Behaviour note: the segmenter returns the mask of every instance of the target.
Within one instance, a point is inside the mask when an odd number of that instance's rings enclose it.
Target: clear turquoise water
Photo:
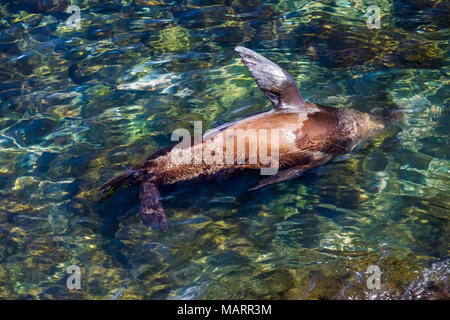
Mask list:
[[[380,30],[367,30],[365,11],[372,1],[71,1],[81,7],[81,29],[69,29],[65,24],[68,15],[61,14],[51,0],[21,1],[0,1],[0,299],[209,299],[359,299],[448,298],[449,228],[449,114],[448,1],[378,1],[382,14]],[[254,177],[240,177],[226,182],[161,189],[170,229],[168,234],[149,229],[140,223],[137,187],[121,186],[113,197],[98,199],[97,189],[104,181],[170,143],[170,133],[177,128],[192,128],[192,121],[201,120],[205,129],[269,108],[269,102],[260,92],[232,49],[237,45],[249,47],[280,63],[293,75],[307,100],[340,107],[351,107],[367,112],[378,109],[403,108],[404,118],[356,152],[306,173],[302,178],[247,193]],[[378,264],[382,273],[380,290],[369,290],[366,285],[368,265]],[[81,290],[68,290],[66,268],[74,264],[81,268]]]

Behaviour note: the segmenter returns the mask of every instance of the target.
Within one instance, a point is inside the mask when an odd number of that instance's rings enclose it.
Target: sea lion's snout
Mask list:
[[[367,133],[369,137],[376,133],[385,128],[385,126],[382,122],[378,121],[372,117],[368,114],[365,114],[366,118],[364,121],[365,121],[367,129]]]
[[[401,119],[402,119],[403,115],[403,110],[400,108],[374,108],[370,113],[373,119],[384,124],[384,126],[388,126],[396,122]]]
[[[355,129],[355,132],[353,140],[353,145],[352,149],[358,145],[363,141],[375,135],[385,128],[385,125],[380,121],[379,121],[370,115],[366,113],[356,113],[353,120],[353,125]]]

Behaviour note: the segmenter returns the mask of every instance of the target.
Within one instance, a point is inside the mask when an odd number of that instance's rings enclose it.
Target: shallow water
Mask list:
[[[89,1],[71,1],[81,7],[81,29],[70,29],[56,1],[0,1],[0,299],[32,299],[71,298],[106,299],[389,299],[448,298],[449,246],[449,116],[448,1],[377,1],[382,13],[381,29],[369,30],[366,25],[368,1]],[[166,234],[140,224],[137,187],[121,186],[111,198],[99,199],[96,190],[103,182],[170,143],[170,133],[177,128],[192,128],[192,121],[201,120],[205,129],[271,108],[268,101],[256,86],[233,49],[236,44],[252,48],[284,66],[296,80],[305,98],[320,104],[355,108],[364,112],[403,108],[403,119],[353,153],[307,173],[298,179],[246,193],[255,181],[253,176],[240,177],[224,182],[161,189],[170,229]],[[69,290],[66,286],[68,266],[81,267],[81,290]],[[369,265],[378,265],[381,272],[381,289],[369,289],[366,284]]]

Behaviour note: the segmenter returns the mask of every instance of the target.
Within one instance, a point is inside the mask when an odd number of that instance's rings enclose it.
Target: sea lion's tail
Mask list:
[[[125,180],[135,173],[137,171],[134,169],[130,169],[125,172],[111,179],[102,185],[99,189],[99,195],[101,195],[109,190],[114,187],[119,185]]]

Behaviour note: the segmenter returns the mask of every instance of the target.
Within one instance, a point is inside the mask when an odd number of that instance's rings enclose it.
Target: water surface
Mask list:
[[[0,2],[0,299],[355,299],[448,298],[449,246],[449,114],[448,1],[376,1],[382,12],[381,29],[368,30],[366,9],[374,1],[167,1],[163,0],[71,1],[82,9],[80,30],[67,27],[66,1],[23,0]],[[138,189],[123,184],[111,198],[98,199],[97,188],[106,180],[148,157],[151,153],[171,144],[170,133],[177,128],[193,128],[192,121],[202,121],[205,129],[269,109],[271,105],[257,87],[233,49],[237,45],[249,47],[279,63],[292,74],[305,98],[317,103],[371,112],[402,107],[404,119],[353,153],[307,173],[298,179],[246,193],[255,181],[253,175],[216,183],[161,189],[170,229],[166,234],[146,227],[140,223]],[[81,290],[68,290],[66,269],[73,264],[82,269]],[[381,271],[381,290],[368,290],[366,269],[377,264]]]

